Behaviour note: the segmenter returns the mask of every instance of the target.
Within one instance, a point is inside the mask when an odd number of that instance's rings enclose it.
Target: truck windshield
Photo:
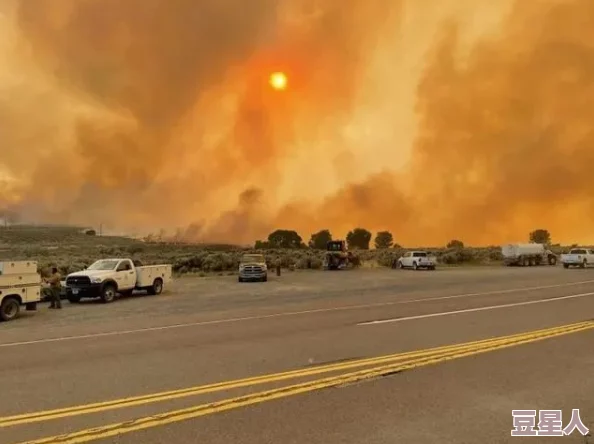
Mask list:
[[[244,255],[241,259],[241,263],[255,263],[253,262],[260,263],[264,263],[265,259],[263,255]]]
[[[117,260],[99,260],[90,265],[87,269],[88,270],[104,270],[106,271],[115,269],[119,261]]]
[[[427,257],[427,253],[423,252],[416,252],[412,254],[414,255],[412,256],[417,257]]]
[[[586,254],[586,251],[582,249],[572,249],[570,252],[570,254]]]

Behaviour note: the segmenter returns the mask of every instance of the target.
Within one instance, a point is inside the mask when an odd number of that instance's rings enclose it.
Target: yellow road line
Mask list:
[[[456,350],[472,349],[479,345],[497,343],[515,338],[525,338],[592,324],[590,322],[581,322],[558,327],[550,328],[503,337],[499,337],[459,344],[437,347],[424,350],[387,355],[343,363],[331,364],[305,369],[301,369],[278,373],[193,387],[188,388],[108,401],[44,411],[28,413],[0,418],[0,428],[70,417],[75,416],[131,407],[166,401],[215,392],[263,384],[345,370],[434,355]]]
[[[361,381],[392,373],[435,364],[451,360],[515,346],[539,341],[550,338],[588,330],[594,329],[594,322],[589,322],[578,326],[574,325],[563,328],[551,329],[547,333],[510,337],[497,343],[476,345],[474,350],[457,350],[447,351],[437,356],[424,357],[404,363],[394,363],[350,373],[325,378],[261,392],[177,410],[124,422],[82,430],[77,432],[24,442],[19,444],[79,444],[179,422],[246,406],[322,389]]]

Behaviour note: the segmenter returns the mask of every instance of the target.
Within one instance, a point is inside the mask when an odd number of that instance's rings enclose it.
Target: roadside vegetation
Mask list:
[[[297,232],[290,230],[277,230],[269,235],[266,240],[257,241],[252,249],[229,245],[186,244],[165,238],[161,235],[152,235],[144,239],[110,236],[99,236],[94,230],[74,227],[12,225],[0,228],[0,260],[38,260],[41,273],[54,264],[64,274],[80,270],[98,259],[108,257],[129,257],[140,260],[144,264],[171,263],[176,274],[193,274],[204,276],[215,274],[235,274],[242,254],[249,253],[263,253],[271,268],[279,259],[283,269],[321,269],[326,242],[334,238],[328,229],[312,234],[307,244]],[[425,250],[435,255],[442,266],[481,265],[498,265],[502,260],[500,246],[482,247],[467,247],[462,240],[453,239],[444,247],[413,247],[405,248],[396,242],[392,233],[383,230],[374,235],[367,230],[359,227],[348,233],[346,237],[349,248],[361,259],[361,268],[390,267],[393,261],[409,250]],[[526,237],[532,241],[547,243],[554,253],[560,254],[570,248],[550,244],[551,237],[549,231],[541,229],[531,233]]]

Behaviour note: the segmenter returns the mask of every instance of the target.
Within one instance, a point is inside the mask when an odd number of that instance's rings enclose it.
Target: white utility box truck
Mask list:
[[[35,311],[41,298],[41,277],[37,271],[37,261],[5,261],[0,263],[0,321],[9,321],[15,319],[19,315],[21,307],[25,306],[27,311]]]
[[[536,243],[518,243],[516,244],[507,244],[502,246],[501,250],[503,257],[504,264],[510,266],[514,265],[531,266],[546,264],[553,266],[557,264],[557,256],[551,251],[545,248],[544,244]]]
[[[127,258],[110,258],[96,261],[84,270],[69,274],[66,279],[67,297],[71,303],[78,303],[83,298],[99,298],[106,303],[112,302],[118,293],[124,295],[130,295],[135,290],[144,290],[153,296],[161,293],[165,285],[172,281],[172,265],[166,264],[160,265],[136,266],[132,260]]]

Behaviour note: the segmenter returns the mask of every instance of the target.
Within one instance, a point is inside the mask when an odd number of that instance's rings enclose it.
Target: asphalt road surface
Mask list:
[[[565,270],[560,267],[509,268],[499,267],[428,271],[362,270],[330,272],[288,272],[265,283],[238,284],[235,277],[180,278],[161,296],[135,295],[107,305],[92,301],[75,305],[65,302],[63,311],[48,310],[46,304],[10,323],[0,324],[0,444],[26,443],[211,444],[288,444],[501,443],[528,440],[539,442],[594,443],[578,429],[561,437],[514,437],[512,410],[535,410],[537,425],[541,410],[562,410],[561,428],[569,424],[573,409],[579,409],[581,422],[594,433],[594,269]]]

